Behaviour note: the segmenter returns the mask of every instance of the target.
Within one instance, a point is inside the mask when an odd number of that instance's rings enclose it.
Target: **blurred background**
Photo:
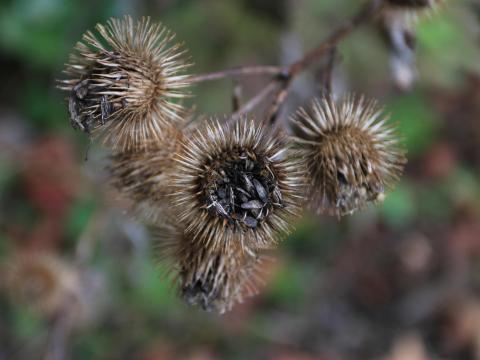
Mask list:
[[[55,88],[71,49],[85,31],[115,15],[150,16],[170,27],[185,44],[195,64],[191,71],[199,73],[248,64],[286,64],[296,59],[356,11],[362,1],[270,0],[1,0],[0,13],[0,359],[263,359],[288,360],[329,359],[387,359],[391,360],[480,359],[480,2],[473,0],[454,0],[421,18],[417,27],[416,63],[399,68],[379,26],[364,26],[342,43],[334,73],[334,90],[339,94],[354,92],[378,98],[404,135],[409,162],[400,183],[382,205],[342,219],[306,215],[292,235],[280,245],[260,293],[221,317],[186,306],[176,296],[174,287],[160,276],[164,265],[158,261],[146,229],[129,214],[128,204],[109,188],[104,168],[108,154],[70,127],[65,95]],[[199,114],[224,114],[231,111],[231,79],[197,85],[192,91]],[[285,120],[294,109],[322,91],[316,68],[295,82],[292,95],[281,115]],[[240,78],[245,98],[260,90],[269,78]],[[59,284],[65,289],[39,304],[41,295]],[[23,266],[29,268],[12,280],[6,275]],[[59,305],[65,314],[52,313]],[[30,258],[24,254],[35,254],[37,264]]]

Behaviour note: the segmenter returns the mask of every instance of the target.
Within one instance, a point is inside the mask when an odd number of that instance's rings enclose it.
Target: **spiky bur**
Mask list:
[[[310,198],[313,209],[318,212],[337,216],[349,214],[371,202],[380,201],[384,198],[386,190],[396,182],[403,170],[406,160],[394,127],[387,124],[387,118],[382,116],[382,111],[374,101],[361,98],[349,97],[338,103],[329,98],[313,102],[311,113],[303,109],[299,110],[295,122],[303,133],[301,137],[296,138],[299,156],[306,160],[310,184]]]
[[[179,44],[173,44],[174,35],[160,24],[151,23],[150,18],[143,18],[135,23],[128,15],[121,19],[111,18],[106,25],[97,24],[96,28],[98,36],[88,31],[76,46],[65,71],[69,79],[60,81],[60,88],[69,92],[69,112],[72,126],[89,134],[103,134],[105,143],[117,150],[130,151],[140,148],[148,141],[157,139],[168,125],[182,121],[183,108],[175,100],[185,97],[184,88],[189,85],[188,77],[180,74],[188,65],[182,58],[185,52]]]
[[[125,196],[133,201],[137,213],[144,219],[155,222],[160,221],[165,212],[169,206],[171,189],[170,184],[170,175],[174,167],[173,155],[180,150],[183,133],[172,127],[165,131],[165,138],[149,142],[143,151],[139,151],[115,152],[110,158],[110,163],[108,167],[112,186],[117,189],[119,193]]]
[[[261,268],[264,258],[244,252],[238,247],[230,247],[224,251],[220,249],[210,249],[197,242],[192,242],[191,246],[185,248],[181,256],[179,277],[181,281],[181,296],[188,304],[199,306],[208,311],[223,313],[230,310],[237,303],[241,303],[244,298],[256,295],[258,285],[261,281]]]
[[[52,316],[68,309],[72,310],[73,305],[81,306],[80,297],[81,288],[79,276],[73,269],[56,257],[50,254],[43,254],[24,254],[18,255],[11,259],[2,272],[2,276],[7,292],[14,301],[29,306],[34,310],[45,316]],[[77,307],[75,311],[81,311],[81,307]]]
[[[237,122],[235,126],[222,125],[217,121],[208,122],[184,142],[182,149],[175,159],[178,163],[172,181],[174,191],[172,195],[173,203],[180,215],[179,220],[185,225],[187,233],[213,249],[240,245],[242,249],[249,248],[254,249],[271,247],[276,243],[278,236],[288,232],[293,218],[299,215],[299,206],[302,198],[303,180],[300,162],[290,156],[290,152],[285,146],[284,140],[279,136],[268,135],[265,129],[254,122],[245,119]]]
[[[182,231],[171,220],[165,222],[162,226],[157,228],[155,232],[160,256],[164,262],[170,263],[170,270],[173,274],[176,283],[178,283],[180,296],[189,305],[198,306],[207,311],[213,311],[221,314],[230,310],[236,303],[240,303],[247,297],[255,295],[259,286],[263,284],[264,264],[270,260],[266,255],[258,255],[255,251],[243,252],[239,245],[229,246],[224,245],[215,249],[205,246],[205,242],[196,240]]]

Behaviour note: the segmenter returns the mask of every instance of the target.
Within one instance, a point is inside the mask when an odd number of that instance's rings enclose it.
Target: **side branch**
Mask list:
[[[363,7],[354,17],[331,33],[327,38],[316,47],[307,53],[300,59],[289,66],[284,77],[277,78],[281,81],[281,88],[277,93],[267,116],[268,122],[271,126],[275,123],[280,109],[283,103],[286,99],[293,79],[324,56],[329,54],[339,43],[356,29],[360,25],[370,20],[383,8],[384,0],[372,0]]]
[[[240,118],[245,114],[249,113],[251,111],[257,106],[267,97],[278,87],[278,83],[275,78],[267,84],[264,88],[247,102],[244,104],[227,119],[228,123],[233,123]]]
[[[195,75],[189,77],[189,81],[193,83],[198,83],[206,81],[210,81],[224,78],[229,77],[241,76],[254,75],[268,75],[277,76],[281,74],[285,71],[285,68],[278,66],[250,66],[233,68],[210,73]]]
[[[327,53],[330,49],[334,47],[360,25],[370,20],[382,9],[384,2],[383,0],[373,0],[363,8],[349,21],[337,29],[321,43],[302,57],[301,59],[289,66],[289,76],[295,76],[317,61]]]
[[[231,116],[228,121],[234,121],[240,116],[254,109],[265,98],[277,88],[278,89],[274,96],[266,121],[271,125],[275,123],[279,111],[283,103],[288,96],[291,84],[296,76],[297,76],[326,55],[331,54],[340,42],[355,30],[360,25],[372,19],[384,7],[384,0],[370,0],[355,16],[332,32],[329,36],[316,47],[305,54],[302,58],[286,67],[278,66],[250,66],[233,68],[205,74],[194,75],[188,78],[193,83],[197,83],[230,77],[260,75],[269,75],[273,77],[266,87],[235,112]]]

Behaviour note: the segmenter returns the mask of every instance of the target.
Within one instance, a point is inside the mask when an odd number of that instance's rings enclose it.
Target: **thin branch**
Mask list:
[[[328,96],[332,95],[333,87],[333,75],[335,64],[337,53],[337,49],[338,48],[334,47],[329,51],[327,60],[321,76],[322,76],[323,93]]]
[[[192,83],[197,83],[230,77],[234,77],[248,75],[269,75],[273,76],[273,80],[263,89],[240,108],[232,114],[228,121],[233,122],[242,115],[252,110],[280,84],[268,113],[267,120],[270,125],[274,124],[278,116],[279,111],[283,103],[287,98],[291,84],[296,76],[297,76],[325,55],[330,53],[341,41],[351,33],[360,25],[370,20],[383,8],[384,0],[370,0],[355,16],[332,32],[327,38],[316,47],[309,51],[300,59],[287,67],[275,66],[252,66],[240,67],[209,73],[191,76],[189,79]]]
[[[268,125],[273,125],[278,117],[279,111],[281,106],[285,100],[288,94],[289,88],[293,80],[293,77],[288,77],[282,82],[280,87],[276,94],[272,103],[269,109],[266,117]]]
[[[227,121],[230,123],[232,123],[239,119],[243,115],[250,112],[264,100],[268,96],[278,87],[278,80],[274,79],[256,95],[240,107],[237,111],[233,113]]]
[[[339,27],[321,43],[302,57],[301,59],[289,66],[289,76],[295,76],[317,61],[320,58],[328,52],[331,48],[336,46],[341,41],[356,29],[360,25],[370,20],[383,8],[384,2],[383,0],[373,0],[365,6],[349,21]]]
[[[232,112],[235,112],[239,110],[241,106],[242,100],[242,88],[240,84],[234,79],[233,93],[232,96]]]
[[[268,65],[264,66],[252,66],[240,67],[229,69],[208,73],[190,76],[188,80],[193,83],[197,83],[225,78],[228,77],[244,76],[253,75],[268,75],[277,76],[284,72],[285,68],[278,66],[271,66]]]
[[[275,100],[268,115],[268,120],[270,125],[274,124],[277,118],[278,113],[283,103],[286,99],[293,79],[325,55],[330,53],[331,49],[336,47],[338,43],[350,34],[360,25],[370,20],[383,8],[384,0],[373,0],[368,3],[350,20],[335,30],[322,42],[319,45],[308,52],[300,59],[289,66],[284,78],[279,78],[283,83],[275,98]]]

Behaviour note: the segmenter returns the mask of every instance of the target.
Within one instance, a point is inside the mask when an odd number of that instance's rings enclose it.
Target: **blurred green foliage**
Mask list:
[[[408,154],[409,159],[413,159],[424,152],[432,143],[437,137],[436,130],[439,126],[439,124],[432,106],[429,105],[427,100],[422,93],[418,91],[411,92],[413,93],[393,98],[387,106],[388,111],[392,114],[393,121],[398,127],[403,140],[404,145]]]
[[[76,241],[82,233],[86,227],[93,216],[96,209],[98,205],[93,199],[86,198],[82,198],[75,202],[69,212],[65,226],[66,227],[65,232],[66,236],[73,241]]]

